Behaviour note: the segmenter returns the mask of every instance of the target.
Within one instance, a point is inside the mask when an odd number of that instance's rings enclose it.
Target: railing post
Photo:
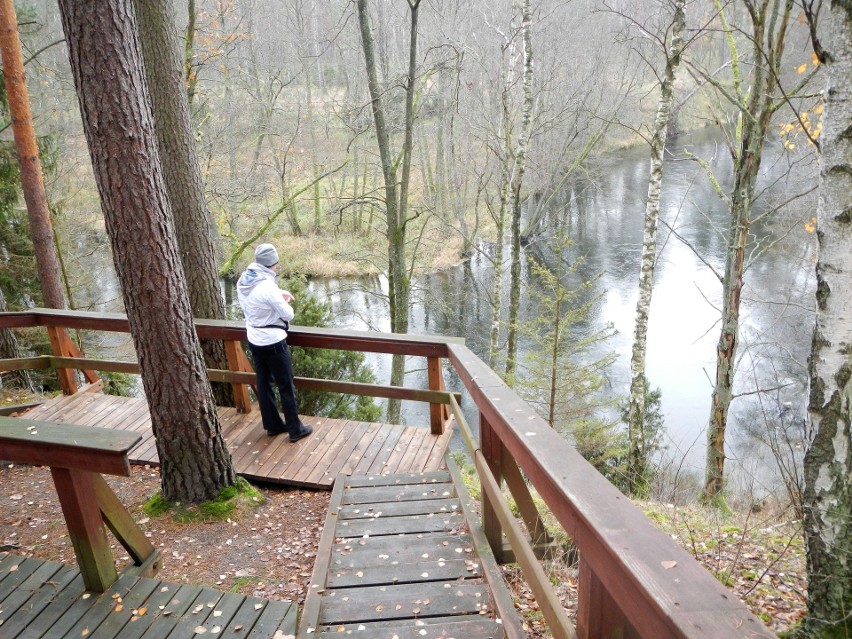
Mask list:
[[[73,344],[66,330],[62,327],[48,326],[47,330],[53,354],[58,357],[73,357],[73,351],[68,345]],[[78,387],[74,370],[67,368],[56,368],[60,388],[65,395],[71,395],[77,392]]]
[[[498,487],[502,486],[503,477],[502,468],[503,444],[485,417],[480,414],[480,449],[497,483]],[[481,486],[482,504],[482,521],[485,534],[495,558],[498,563],[504,563],[503,540],[503,531],[494,507],[488,498],[485,489]]]
[[[241,341],[225,340],[224,342],[229,369],[230,371],[239,372],[254,372],[241,346]],[[233,383],[232,387],[235,405],[239,413],[249,413],[251,410],[251,404],[248,392],[248,385]]]
[[[576,630],[579,639],[641,639],[617,604],[603,585],[588,563],[583,557],[581,551],[579,566],[577,625]]]
[[[446,421],[449,417],[449,409],[447,405],[430,403],[430,419],[431,433],[435,435],[439,435],[444,433]],[[427,357],[427,364],[429,389],[434,390],[441,391],[445,390],[441,361],[442,362],[441,358],[435,357]]]

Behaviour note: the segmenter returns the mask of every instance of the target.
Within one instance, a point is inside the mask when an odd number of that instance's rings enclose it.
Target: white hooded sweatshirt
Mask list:
[[[284,299],[285,292],[275,284],[275,273],[268,267],[252,262],[240,277],[237,284],[238,300],[245,317],[248,341],[254,346],[265,346],[279,342],[286,338],[285,322],[290,322],[294,317],[294,310]]]

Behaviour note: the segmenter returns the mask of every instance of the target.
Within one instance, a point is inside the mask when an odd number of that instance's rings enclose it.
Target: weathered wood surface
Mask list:
[[[51,639],[87,637],[91,639],[183,639],[200,635],[233,638],[270,639],[294,634],[297,620],[297,606],[289,602],[267,600],[190,585],[181,585],[158,580],[125,575],[121,577],[104,594],[86,593],[79,571],[71,566],[0,552],[0,638]],[[205,628],[205,633],[197,633],[197,627]]]
[[[489,553],[487,544],[477,544],[462,513],[461,499],[446,470],[422,473],[360,475],[338,479],[334,489],[299,630],[299,638],[347,636],[382,639],[432,637],[499,638],[518,635],[520,624],[513,612],[500,618],[494,604],[508,596],[494,561],[483,562],[479,552]],[[486,581],[483,566],[492,566],[496,573]]]
[[[99,432],[73,425],[60,425],[40,421],[0,416],[0,459],[13,462],[37,464],[59,468],[77,468],[93,472],[128,476],[130,471],[125,456],[142,438],[137,434],[111,431]]]
[[[314,434],[294,444],[289,442],[286,435],[268,437],[262,427],[259,410],[239,414],[236,409],[219,407],[218,412],[224,439],[231,454],[236,472],[244,477],[271,483],[329,490],[338,474],[418,473],[440,469],[453,432],[452,427],[439,435],[433,435],[428,427],[402,426],[303,416],[303,422],[314,427]],[[82,391],[74,395],[56,397],[36,407],[24,415],[24,419],[55,423],[95,426],[125,433],[124,437],[141,437],[141,441],[131,449],[128,456],[131,463],[157,466],[159,462],[146,401],[139,398],[118,397]]]

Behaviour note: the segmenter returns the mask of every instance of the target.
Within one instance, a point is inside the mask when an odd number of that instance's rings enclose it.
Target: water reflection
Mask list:
[[[688,453],[688,465],[700,473],[703,468],[704,438],[714,374],[724,265],[728,211],[700,167],[686,152],[709,160],[723,189],[731,188],[731,162],[711,138],[696,136],[675,141],[667,158],[661,207],[660,248],[648,333],[647,374],[653,385],[660,387],[670,450]],[[743,394],[732,406],[730,455],[735,458],[754,456],[754,433],[763,437],[784,410],[789,424],[804,419],[805,365],[809,348],[814,279],[812,237],[804,233],[801,223],[814,199],[798,201],[797,212],[753,227],[750,257],[767,249],[748,271],[743,298],[742,335],[735,392]],[[610,322],[618,332],[608,345],[619,354],[611,373],[611,393],[622,396],[627,393],[648,167],[647,153],[637,148],[600,161],[591,176],[570,183],[550,205],[541,227],[547,230],[562,222],[574,242],[565,260],[584,258],[573,283],[600,275],[598,295],[603,291],[588,331],[597,331]],[[410,332],[461,336],[476,354],[485,357],[491,318],[487,300],[493,276],[490,261],[480,252],[464,264],[416,280]],[[388,330],[387,307],[376,295],[387,291],[384,279],[362,279],[312,281],[312,290],[330,301],[340,325],[361,329]],[[762,197],[757,206],[774,207],[801,190],[808,177],[786,178],[786,164],[777,148],[769,152],[761,178]],[[403,416],[407,423],[425,423],[427,409],[405,405]],[[546,232],[525,249],[549,261]],[[389,360],[378,357],[369,359],[383,384],[389,379]],[[420,362],[410,361],[411,384],[425,385],[425,373]],[[526,300],[521,309],[522,321],[539,311]],[[752,391],[778,387],[782,389],[759,396]],[[475,420],[475,410],[467,406],[468,417]],[[771,421],[764,423],[762,408]]]

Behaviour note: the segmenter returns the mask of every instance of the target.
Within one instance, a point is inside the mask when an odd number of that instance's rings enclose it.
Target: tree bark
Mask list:
[[[0,330],[0,358],[7,359],[13,359],[22,357],[17,338],[15,333],[12,329],[4,328]],[[8,371],[2,374],[2,384],[4,388],[13,387],[33,391],[33,385],[28,370],[20,370],[18,371]],[[7,312],[8,308],[5,297],[1,289],[0,291],[0,312]]]
[[[818,257],[817,266],[817,317],[810,361],[809,442],[804,461],[804,488],[803,497],[804,527],[807,549],[808,594],[808,614],[801,627],[801,637],[839,638],[852,636],[852,531],[849,523],[852,518],[852,324],[849,293],[852,288],[852,181],[852,4],[834,1],[829,10],[824,56],[827,74],[821,143],[820,193],[817,216]]]
[[[36,258],[38,274],[45,306],[63,310],[66,306],[60,279],[60,272],[35,132],[31,112],[13,0],[1,0],[0,5],[0,48],[9,109],[20,170],[20,178],[28,213],[30,232]]]
[[[645,373],[645,362],[648,322],[652,294],[657,248],[657,230],[659,216],[665,147],[673,100],[673,87],[683,48],[683,33],[685,29],[685,0],[676,0],[672,25],[672,37],[666,57],[665,69],[660,87],[660,97],[650,144],[650,175],[644,220],[642,252],[639,277],[639,286],[631,361],[631,383],[628,410],[629,453],[628,460],[628,486],[631,494],[639,494],[645,491],[648,461],[645,446],[645,397],[648,384]]]
[[[390,146],[390,132],[386,119],[383,95],[378,79],[372,32],[369,20],[367,0],[357,0],[357,10],[372,110],[384,182],[387,235],[389,296],[391,331],[397,333],[408,333],[410,285],[406,255],[406,231],[408,211],[408,187],[413,146],[414,102],[417,47],[417,25],[420,0],[409,0],[410,14],[409,66],[406,87],[404,122],[405,131],[402,152],[402,174],[397,189],[397,169]],[[394,356],[392,364],[391,385],[402,386],[404,374],[404,357]],[[388,420],[393,423],[399,422],[400,406],[396,399],[388,402]]]
[[[219,285],[209,210],[205,198],[186,92],[183,82],[180,43],[171,0],[136,0],[135,5],[147,82],[150,92],[160,158],[179,248],[194,317],[208,319],[226,319],[226,312]],[[228,370],[228,363],[223,342],[219,340],[203,340],[202,345],[206,365],[211,368]],[[217,405],[233,406],[233,396],[230,384],[212,384]]]
[[[734,184],[731,196],[725,271],[723,281],[722,327],[717,345],[717,365],[708,426],[704,495],[705,501],[712,502],[721,497],[724,486],[725,434],[729,409],[732,400],[745,260],[745,253],[762,156],[772,116],[780,104],[773,101],[776,79],[781,77],[780,67],[793,0],[785,0],[782,8],[779,2],[772,2],[750,10],[753,71],[747,82],[734,81],[740,99],[738,116],[741,128],[739,147],[733,148]]]
[[[531,25],[532,19],[530,1],[524,0],[522,6],[520,1],[515,0],[515,7],[521,14],[523,46],[523,106],[511,187],[511,251],[510,284],[506,370],[507,381],[512,384],[517,364],[516,358],[518,335],[518,317],[520,304],[521,274],[520,236],[521,232],[521,191],[526,165],[527,148],[531,133],[531,125],[534,100],[532,83],[533,79],[533,55]]]
[[[170,501],[197,502],[212,499],[225,487],[234,484],[236,479],[222,436],[197,337],[163,177],[144,72],[135,15],[130,0],[94,0],[82,3],[71,0],[61,0],[59,5],[82,117],[116,268],[138,359],[160,460],[163,496]]]

